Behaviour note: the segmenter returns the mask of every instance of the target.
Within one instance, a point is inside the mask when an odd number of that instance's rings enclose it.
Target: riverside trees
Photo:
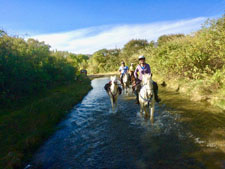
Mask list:
[[[42,89],[49,88],[62,84],[66,82],[73,81],[75,76],[78,71],[82,66],[83,62],[86,62],[88,56],[71,54],[67,52],[50,51],[50,46],[42,42],[32,39],[28,39],[26,42],[24,39],[7,35],[2,29],[0,32],[0,95],[1,105],[7,105],[11,102],[20,100],[27,96],[33,95],[37,93]],[[67,53],[68,57],[65,55]]]

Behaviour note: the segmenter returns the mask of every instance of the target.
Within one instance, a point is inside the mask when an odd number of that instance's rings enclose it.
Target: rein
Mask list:
[[[114,103],[115,101],[115,97],[118,93],[118,87],[115,94],[114,95],[111,91],[111,88],[109,91],[112,96],[113,100]]]
[[[110,89],[110,92],[111,94],[114,98],[117,94],[118,92],[118,88],[116,92],[114,96],[112,92],[111,91]]]

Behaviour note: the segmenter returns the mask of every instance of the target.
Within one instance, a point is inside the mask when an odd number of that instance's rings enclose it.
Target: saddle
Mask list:
[[[110,89],[111,84],[112,84],[110,80],[107,84],[105,84],[104,88],[106,91],[108,93]],[[120,96],[122,92],[122,89],[119,85],[118,88],[118,89]]]

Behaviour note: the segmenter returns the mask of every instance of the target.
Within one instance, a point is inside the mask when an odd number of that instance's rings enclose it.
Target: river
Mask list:
[[[207,168],[225,168],[225,159],[224,152],[217,148],[209,146],[205,140],[201,140],[202,137],[198,137],[192,126],[187,123],[187,116],[179,110],[175,110],[162,103],[156,105],[154,124],[140,116],[139,111],[139,106],[135,104],[134,97],[121,95],[118,101],[118,110],[116,113],[112,112],[109,98],[104,89],[104,84],[108,82],[108,77],[93,79],[92,84],[93,88],[83,100],[80,104],[76,105],[66,119],[59,124],[59,128],[39,149],[34,155],[27,168],[56,169],[84,169],[88,168],[95,169],[118,168],[125,169],[152,169],[171,169],[194,168],[198,169]]]

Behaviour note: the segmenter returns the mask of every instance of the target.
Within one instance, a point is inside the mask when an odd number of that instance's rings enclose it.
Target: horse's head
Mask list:
[[[150,74],[145,74],[144,76],[143,74],[142,81],[142,82],[146,89],[147,93],[147,95],[151,96],[152,94],[153,96],[153,86],[152,75]]]
[[[128,73],[125,73],[123,77],[123,81],[125,84],[128,80]]]
[[[114,85],[117,85],[118,83],[117,77],[115,76],[111,76],[110,79],[111,79],[111,83]]]
[[[142,77],[142,81],[144,85],[146,85],[150,83],[151,81],[152,83],[152,78],[151,74],[144,74]]]
[[[116,76],[111,76],[110,79],[111,79],[111,83],[110,90],[112,94],[116,94],[118,91],[118,81]]]

